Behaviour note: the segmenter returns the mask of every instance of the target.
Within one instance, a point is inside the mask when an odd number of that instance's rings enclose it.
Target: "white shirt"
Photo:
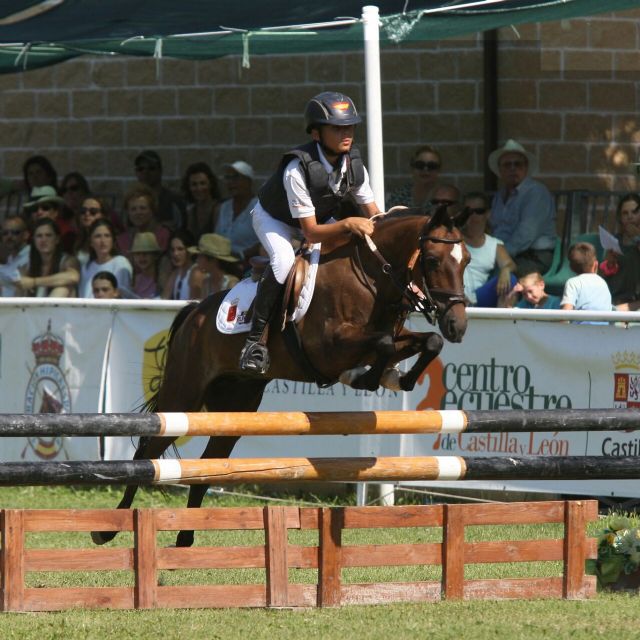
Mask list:
[[[288,200],[290,213],[293,218],[301,218],[315,215],[315,208],[312,202],[300,160],[296,158],[289,162],[284,171],[283,180]],[[334,193],[338,191],[338,186],[347,169],[347,156],[343,157],[339,170],[334,169],[323,154],[321,147],[318,144],[319,158],[329,177],[329,186]],[[370,184],[367,170],[364,166],[364,180],[358,189],[352,192],[357,204],[367,204],[374,201],[374,196]]]
[[[485,241],[483,245],[479,247],[473,247],[468,244],[466,246],[470,254],[471,258],[470,262],[466,268],[463,275],[464,288],[466,296],[472,304],[477,304],[476,290],[486,283],[496,264],[497,245],[504,245],[503,241],[489,235],[485,234]]]
[[[570,304],[577,310],[608,311],[612,311],[612,301],[611,294],[605,280],[597,274],[593,273],[585,273],[570,278],[566,281],[563,296],[561,301],[561,305]]]
[[[116,255],[110,260],[101,264],[91,261],[86,264],[82,268],[78,297],[87,298],[94,298],[92,287],[92,279],[99,271],[106,271],[112,273],[116,278],[119,287],[131,288],[131,284],[133,271],[132,266],[128,259],[122,255]]]
[[[19,270],[27,267],[29,262],[30,252],[30,245],[26,244],[15,256],[9,258],[3,268],[8,273],[14,270]],[[1,289],[1,297],[14,297],[16,294],[16,285],[8,284],[3,283]]]

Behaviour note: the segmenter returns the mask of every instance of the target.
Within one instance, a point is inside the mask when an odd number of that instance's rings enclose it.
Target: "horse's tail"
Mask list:
[[[180,310],[174,319],[169,329],[167,345],[167,355],[169,351],[176,333],[194,309],[198,306],[199,302],[190,302]],[[152,413],[157,411],[158,392],[156,392],[146,401],[141,406],[141,411],[143,412]],[[161,376],[164,377],[164,371]]]

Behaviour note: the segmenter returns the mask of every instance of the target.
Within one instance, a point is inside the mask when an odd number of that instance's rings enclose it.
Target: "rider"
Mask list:
[[[285,153],[275,174],[263,185],[258,194],[259,201],[252,212],[253,227],[259,239],[269,255],[270,262],[259,284],[253,311],[252,327],[240,356],[240,368],[265,374],[269,366],[269,355],[265,344],[264,333],[294,260],[293,239],[303,237],[309,243],[317,243],[344,235],[354,234],[360,238],[373,233],[373,223],[369,218],[379,212],[369,183],[368,174],[357,149],[352,147],[356,125],[361,119],[352,100],[343,94],[335,92],[323,92],[312,98],[305,108],[306,131],[313,137],[311,141]],[[365,217],[347,217],[336,222],[341,206],[356,201]]]

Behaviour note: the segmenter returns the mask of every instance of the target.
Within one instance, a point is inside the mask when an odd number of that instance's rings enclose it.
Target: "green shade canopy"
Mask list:
[[[271,0],[267,2],[215,0],[4,0],[0,5],[0,74],[46,66],[84,54],[169,57],[185,59],[210,59],[228,55],[244,55],[247,60],[253,55],[323,51],[341,51],[361,49],[363,45],[361,16],[363,0],[324,0],[292,2],[288,0]],[[485,0],[481,2],[429,0],[381,0],[373,3],[381,9],[381,46],[407,41],[439,40],[521,23],[559,20],[604,12],[619,11],[640,6],[640,0],[539,0]]]

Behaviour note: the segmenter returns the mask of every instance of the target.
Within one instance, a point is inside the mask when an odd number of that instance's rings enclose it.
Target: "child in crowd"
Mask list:
[[[597,274],[598,264],[596,249],[591,243],[579,242],[570,247],[568,255],[570,267],[577,275],[567,280],[561,302],[561,309],[568,310],[610,311],[613,309],[611,294],[605,280]]]
[[[158,265],[160,256],[162,251],[154,233],[150,232],[140,232],[135,235],[130,252],[133,263],[133,284],[132,289],[134,297],[147,299],[151,299],[159,297],[160,287],[158,281]]]
[[[93,297],[96,299],[115,299],[120,297],[117,280],[113,273],[106,271],[100,271],[92,278],[92,287]]]
[[[520,292],[521,298],[514,306],[518,308],[531,309],[560,309],[560,298],[546,293],[544,280],[542,276],[539,272],[533,272],[520,278],[515,286],[509,294],[510,299],[515,300],[515,296]]]

